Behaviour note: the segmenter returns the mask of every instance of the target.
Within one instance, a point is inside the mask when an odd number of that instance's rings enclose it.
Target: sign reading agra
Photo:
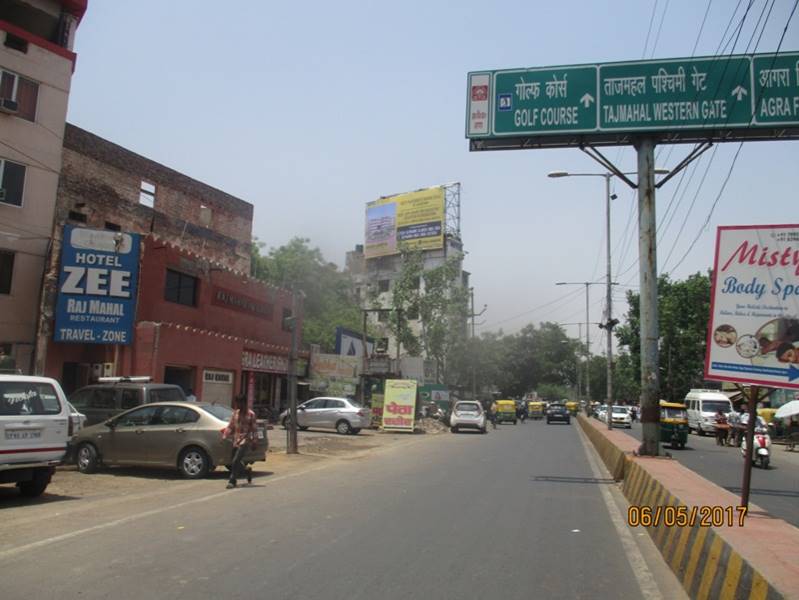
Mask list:
[[[403,247],[423,250],[443,248],[443,232],[445,191],[441,186],[413,192],[387,197],[368,203],[366,209],[366,225],[364,254],[367,259],[400,253]]]
[[[793,225],[728,226],[718,227],[712,291],[711,318],[709,325],[705,365],[705,379],[740,382],[783,388],[799,388],[799,304],[799,224]]]
[[[136,234],[82,228],[66,225],[64,229],[55,320],[54,342],[112,344],[130,344],[132,340],[132,331],[135,314],[139,264],[140,237]]]

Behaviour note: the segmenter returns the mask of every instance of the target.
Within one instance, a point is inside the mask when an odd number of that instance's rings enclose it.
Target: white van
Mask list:
[[[18,375],[0,375],[0,483],[16,483],[23,496],[32,497],[41,495],[49,483],[56,466],[64,460],[71,431],[70,409],[66,398],[58,382],[49,378]]]
[[[728,396],[717,390],[697,389],[691,389],[686,396],[684,402],[687,408],[689,431],[696,431],[700,436],[706,433],[715,434],[715,415],[720,408],[725,415],[733,410],[732,404]]]

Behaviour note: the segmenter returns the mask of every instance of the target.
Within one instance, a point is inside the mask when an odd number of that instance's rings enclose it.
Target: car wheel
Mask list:
[[[304,426],[298,425],[298,429],[301,431],[305,431],[308,430],[308,426]]]
[[[697,430],[697,434],[702,437],[705,435],[704,429],[703,431],[700,426],[699,428],[698,426]]]
[[[288,429],[289,423],[289,418],[288,416],[283,418],[281,423],[284,429]]]
[[[352,428],[350,424],[347,420],[343,419],[336,423],[336,430],[338,434],[345,435],[352,433]]]
[[[570,419],[567,419],[566,422],[567,425],[570,425]]]
[[[450,429],[451,433],[458,433],[458,431],[459,431],[457,426],[451,426]]]
[[[352,428],[351,433],[353,435],[357,435],[361,430],[361,428]]]
[[[39,470],[34,473],[32,480],[18,483],[18,486],[22,495],[29,498],[38,497],[44,492],[50,481],[51,475],[48,471]]]
[[[514,426],[515,425],[517,424],[517,420],[515,418],[513,421]]]
[[[183,476],[188,479],[197,479],[204,478],[207,474],[209,469],[210,463],[209,459],[205,451],[200,448],[194,446],[184,449],[181,453],[178,462],[178,469]]]
[[[98,462],[98,457],[96,448],[91,443],[83,443],[77,448],[76,461],[78,470],[82,473],[89,474],[93,473],[97,470]]]
[[[485,426],[481,428],[480,431],[481,434],[487,434],[488,431],[486,427]]]

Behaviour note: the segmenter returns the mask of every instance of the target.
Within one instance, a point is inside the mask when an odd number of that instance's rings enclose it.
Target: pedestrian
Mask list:
[[[635,406],[634,405],[630,407],[630,413],[632,423],[636,422],[637,418],[637,411]]]
[[[489,411],[489,417],[491,421],[493,429],[497,429],[497,418],[498,406],[496,401],[492,401]]]
[[[187,390],[186,397],[186,401],[191,402],[197,402],[197,399],[194,393],[192,388],[188,388]]]
[[[720,408],[715,415],[715,425],[716,441],[717,445],[723,446],[726,444],[729,427],[726,416]]]
[[[240,475],[245,474],[248,484],[252,481],[252,469],[244,464],[243,460],[248,448],[255,449],[257,430],[256,417],[253,411],[249,409],[246,395],[235,396],[233,406],[234,410],[229,423],[221,432],[223,440],[230,437],[233,444],[230,477],[226,489],[237,488],[237,480]]]

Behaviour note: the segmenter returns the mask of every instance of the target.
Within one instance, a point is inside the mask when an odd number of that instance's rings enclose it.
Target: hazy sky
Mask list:
[[[673,0],[449,2],[306,2],[170,0],[141,1],[91,0],[77,37],[78,61],[70,98],[69,121],[110,140],[255,204],[254,234],[273,247],[295,236],[308,237],[330,260],[343,265],[345,252],[363,241],[365,203],[380,196],[453,181],[462,182],[462,232],[478,308],[488,303],[483,329],[517,330],[528,322],[585,320],[583,289],[556,287],[554,282],[596,280],[604,278],[604,181],[600,178],[548,179],[549,171],[602,172],[602,168],[576,149],[470,153],[464,136],[466,73],[475,70],[716,54],[732,38],[750,0]],[[710,267],[717,224],[797,223],[799,142],[755,142],[745,144],[730,175],[737,144],[720,144],[682,178],[678,176],[658,191],[659,269],[679,278]],[[613,271],[615,280],[633,287],[638,283],[636,218],[633,192],[618,182],[612,220]],[[775,51],[795,0],[762,0],[753,0],[734,51],[752,51],[763,28],[757,51]],[[657,166],[673,167],[691,148],[683,145],[658,149]],[[799,50],[799,17],[796,13],[785,35],[782,50]],[[624,170],[636,169],[633,150],[607,149]],[[591,321],[602,318],[604,288],[591,288]],[[617,288],[613,296],[622,301],[626,288]],[[702,33],[699,25],[710,6]]]

